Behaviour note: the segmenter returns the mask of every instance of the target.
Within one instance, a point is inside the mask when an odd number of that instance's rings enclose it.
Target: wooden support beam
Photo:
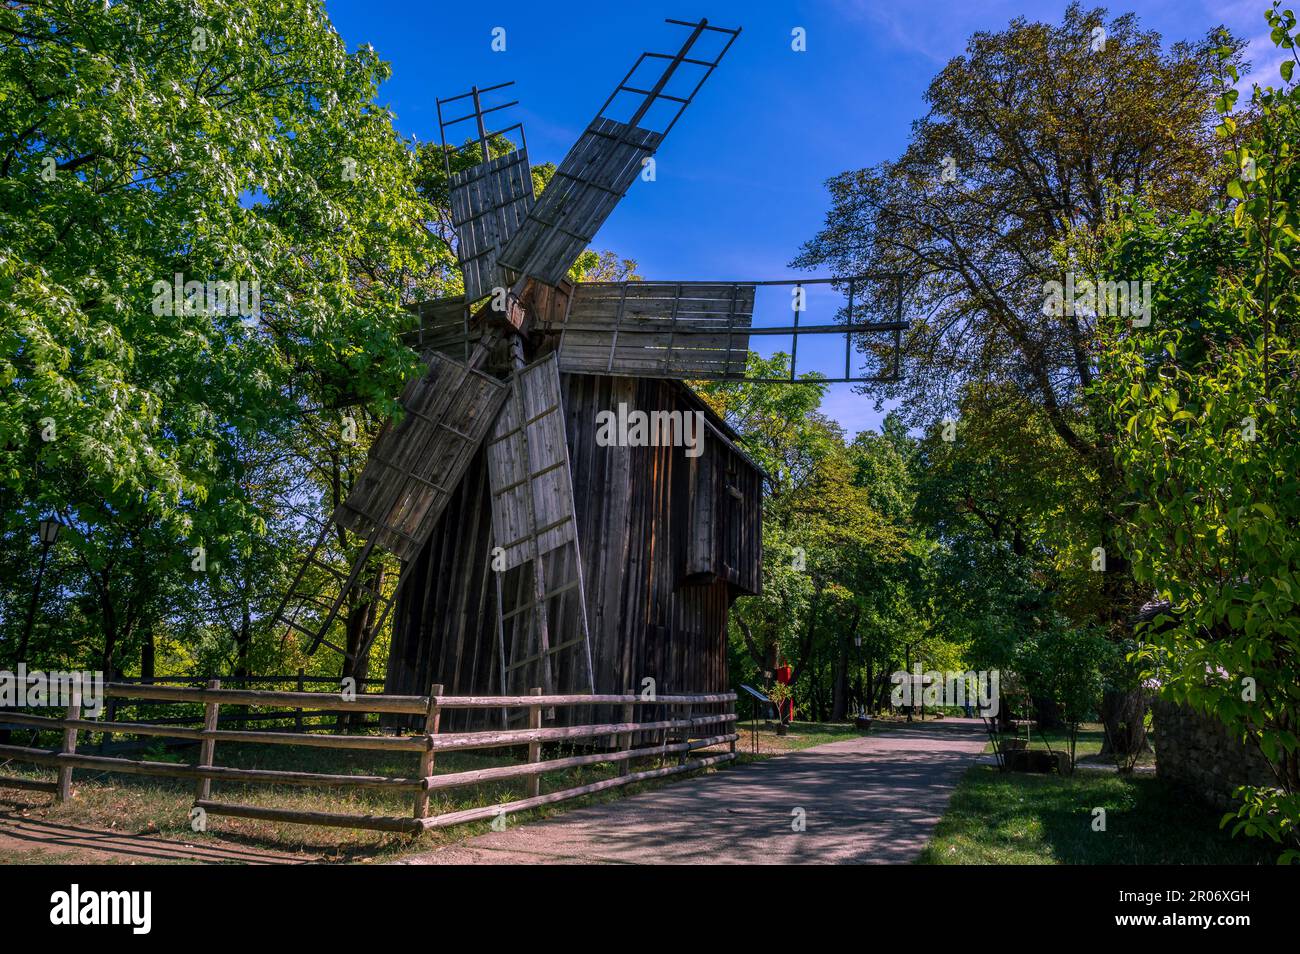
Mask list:
[[[443,690],[443,684],[435,684],[431,686],[424,728],[425,737],[430,739],[438,733],[440,721],[440,707],[437,701]],[[426,778],[431,775],[434,764],[434,750],[429,746],[420,756],[420,778]],[[427,817],[429,800],[427,788],[423,788],[416,796],[414,817],[418,819]]]
[[[728,753],[701,759],[682,765],[676,765],[629,774],[574,788],[493,806],[487,806],[439,815],[424,819],[423,824],[426,829],[443,828],[468,822],[482,820],[506,813],[521,811],[578,797],[645,780],[673,775],[708,767],[729,761],[734,757]]]
[[[220,702],[214,700],[206,703],[203,736],[201,743],[198,767],[203,768],[212,767],[214,758],[216,740],[210,737],[218,728]],[[196,784],[196,804],[209,798],[211,794],[211,779],[205,776],[200,778]],[[214,679],[208,682],[207,689],[217,692],[221,687],[220,680]]]
[[[538,705],[532,705],[529,709],[529,728],[536,731],[542,727],[542,707]],[[541,761],[542,742],[536,741],[529,744],[528,761],[535,764]],[[531,774],[529,778],[528,793],[530,797],[536,797],[540,795],[540,774]],[[535,687],[530,690],[530,695],[540,697],[543,691],[541,687]]]
[[[60,764],[57,777],[56,800],[61,803],[71,799],[71,786],[73,767],[69,764]],[[61,755],[73,755],[76,751],[78,730],[74,727],[65,727],[63,735]],[[66,721],[79,721],[81,706],[81,692],[79,684],[73,690],[73,696],[66,710]]]

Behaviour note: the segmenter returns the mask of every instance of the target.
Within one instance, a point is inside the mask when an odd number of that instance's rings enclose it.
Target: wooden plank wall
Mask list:
[[[643,677],[655,678],[658,692],[713,692],[728,689],[726,627],[730,605],[739,594],[758,591],[761,474],[711,433],[702,457],[691,459],[678,447],[600,447],[596,441],[595,412],[627,403],[632,408],[694,410],[675,381],[575,375],[563,377],[567,434],[574,475],[574,494],[586,584],[596,692],[640,691]],[[493,580],[489,566],[492,545],[486,468],[480,452],[416,563],[398,605],[385,691],[403,694],[439,681],[450,695],[498,692]],[[730,470],[745,497],[726,513],[709,514],[703,499],[718,492],[718,479]],[[577,605],[566,600],[551,621],[556,633],[571,625]],[[720,519],[718,529],[701,532],[699,520]],[[577,668],[565,667],[558,680],[577,679]],[[690,540],[709,539],[707,551],[690,547]]]

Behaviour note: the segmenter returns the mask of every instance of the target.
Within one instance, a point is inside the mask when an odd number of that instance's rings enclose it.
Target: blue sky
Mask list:
[[[378,99],[395,111],[398,131],[425,140],[438,140],[435,99],[510,80],[516,80],[514,117],[524,123],[533,162],[559,161],[642,50],[675,52],[685,31],[662,20],[707,17],[716,24],[744,31],[659,151],[655,182],[636,182],[592,243],[637,260],[646,279],[778,279],[798,276],[787,264],[820,226],[828,204],[823,184],[829,176],[896,156],[905,146],[910,122],[921,114],[924,88],[947,60],[961,53],[971,32],[1003,29],[1014,16],[1059,22],[1066,2],[910,3],[834,0],[816,3],[686,2],[682,0],[569,6],[531,3],[435,4],[413,0],[324,0],[331,19],[351,49],[369,42],[394,68]],[[1198,39],[1221,22],[1250,41],[1257,71],[1277,72],[1264,15],[1268,0],[1232,0],[1216,3],[1170,0],[1109,5],[1112,14],[1133,9],[1144,28],[1158,30],[1167,42]],[[870,398],[836,384],[823,407],[851,433],[880,423]],[[807,52],[791,51],[791,30],[806,30]],[[505,28],[505,52],[491,49],[495,27]]]

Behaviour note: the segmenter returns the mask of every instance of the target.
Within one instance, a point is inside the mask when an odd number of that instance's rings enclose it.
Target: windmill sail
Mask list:
[[[756,291],[755,284],[686,282],[668,283],[639,281],[618,283],[581,283],[576,287],[568,314],[562,325],[558,349],[560,370],[569,373],[686,379],[732,379],[744,377]]]
[[[691,27],[691,33],[676,55],[643,52],[562,162],[549,186],[529,211],[517,233],[506,244],[498,256],[499,262],[513,272],[553,286],[560,282],[642,170],[644,161],[654,154],[673,125],[720,62],[740,31],[710,26],[707,20],[691,23],[669,20],[673,24]],[[712,59],[702,59],[688,55],[704,33],[726,36],[722,50]],[[684,64],[700,72],[687,97],[668,93],[669,82]],[[667,103],[674,112],[662,132],[641,126],[652,108]],[[640,98],[629,120],[623,122],[605,114],[619,97],[628,95]],[[663,65],[649,88],[634,84],[638,68],[647,61]]]
[[[326,558],[333,529],[329,522],[322,524],[315,543],[274,615],[290,631],[307,636],[309,654],[323,644],[347,656],[363,655],[367,645],[352,653],[327,637],[351,593],[361,590],[371,604],[369,626],[372,637],[384,625],[405,576],[392,590],[367,586],[373,552],[377,546],[410,561],[428,538],[506,398],[507,387],[489,375],[431,350],[426,356],[427,373],[410,381],[401,399],[406,414],[400,423],[386,425],[369,451],[365,468],[350,494],[334,512],[332,521],[364,538],[366,542],[349,564]]]
[[[528,214],[525,222],[500,254],[500,262],[514,272],[527,275],[551,286],[559,283],[642,170],[642,160],[655,153],[663,137],[658,133],[599,117],[593,121],[562,162],[550,184]]]
[[[410,383],[402,399],[405,415],[397,426],[386,425],[369,452],[365,469],[334,517],[337,522],[405,560],[413,558],[426,541],[506,397],[506,387],[496,379],[436,352],[428,353],[428,373]]]
[[[535,201],[526,143],[521,123],[490,131],[483,118],[488,115],[518,104],[513,101],[484,109],[482,96],[514,85],[505,83],[483,89],[475,87],[469,92],[437,102],[444,157],[449,179],[449,194],[453,226],[457,235],[457,254],[463,276],[467,301],[472,303],[489,294],[494,287],[507,287],[511,282],[498,266],[499,252],[516,233]],[[452,173],[450,167],[451,150],[447,148],[447,130],[469,120],[475,121],[477,138],[470,146],[478,150],[481,161],[470,168]],[[469,99],[472,111],[463,116],[445,119],[442,107]],[[507,136],[518,133],[521,145],[501,155],[493,156],[492,151],[503,143],[513,144]]]
[[[558,368],[553,354],[516,371],[511,382],[510,395],[487,445],[487,456],[494,540],[498,549],[494,558],[498,604],[498,651],[502,692],[540,685],[547,691],[594,689],[585,597]]]

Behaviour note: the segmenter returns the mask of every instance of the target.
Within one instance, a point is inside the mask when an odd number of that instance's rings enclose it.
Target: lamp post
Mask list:
[[[41,520],[38,526],[42,549],[40,562],[36,581],[19,645],[16,662],[21,662],[25,658],[41,589],[44,573],[50,548],[57,539],[62,525],[57,519],[51,517]]]

